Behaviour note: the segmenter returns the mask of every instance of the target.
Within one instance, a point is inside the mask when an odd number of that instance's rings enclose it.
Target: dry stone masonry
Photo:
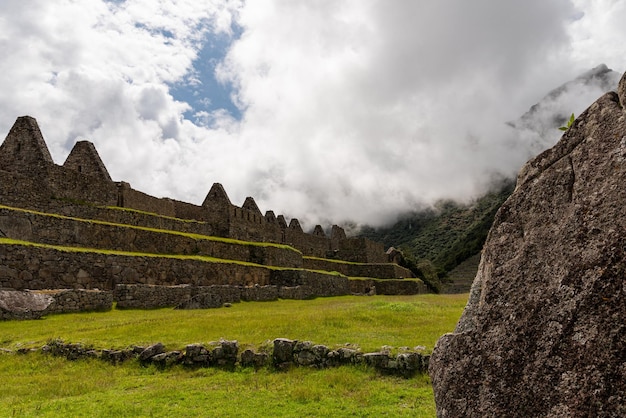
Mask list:
[[[605,94],[578,117],[556,146],[527,163],[520,172],[515,192],[499,210],[483,251],[479,270],[472,287],[468,304],[454,332],[443,336],[438,342],[431,358],[430,367],[439,417],[625,417],[626,411],[626,73],[620,81],[618,91]]]
[[[182,308],[215,307],[242,300],[302,299],[320,296],[334,296],[360,292],[361,286],[350,286],[350,276],[389,281],[378,288],[388,293],[418,293],[426,291],[421,281],[389,259],[382,245],[365,239],[348,238],[341,227],[333,226],[329,237],[318,224],[311,234],[305,233],[297,219],[287,220],[269,210],[263,215],[252,197],[247,197],[241,208],[233,205],[222,186],[214,183],[201,206],[166,198],[157,198],[133,189],[127,182],[113,182],[93,143],[78,141],[62,166],[54,164],[35,118],[19,117],[0,147],[0,289],[12,292],[0,294],[2,319],[39,317],[48,313],[109,309],[114,301],[123,308],[154,308],[168,306]]]
[[[406,347],[397,349],[398,353],[392,355],[390,347],[382,347],[379,352],[364,353],[356,347],[349,345],[334,348],[312,342],[277,338],[268,346],[258,350],[250,348],[241,351],[237,341],[222,340],[205,344],[196,343],[187,345],[184,350],[168,350],[161,342],[146,346],[134,346],[123,350],[107,349],[96,349],[80,343],[68,343],[58,339],[50,341],[39,350],[18,350],[22,355],[32,351],[38,351],[70,360],[93,358],[117,364],[134,359],[145,366],[152,365],[162,368],[178,365],[195,368],[208,367],[216,367],[229,370],[234,370],[239,367],[246,368],[271,368],[275,370],[286,370],[293,367],[305,367],[321,369],[349,365],[363,365],[371,367],[383,374],[410,377],[418,373],[424,373],[428,368],[429,356],[423,353],[421,346],[411,350]]]

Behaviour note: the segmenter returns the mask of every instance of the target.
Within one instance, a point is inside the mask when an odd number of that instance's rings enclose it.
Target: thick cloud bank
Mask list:
[[[93,140],[114,179],[128,181],[138,190],[200,204],[213,182],[222,182],[233,202],[241,205],[246,195],[254,197],[262,211],[270,209],[301,220],[308,229],[316,223],[347,222],[379,224],[393,220],[398,214],[441,198],[470,199],[485,190],[496,176],[513,175],[524,161],[559,137],[514,128],[505,122],[516,120],[551,89],[603,62],[620,73],[626,69],[626,5],[610,0],[449,1],[357,0],[311,2],[307,0],[202,1],[6,0],[0,3],[0,132],[7,132],[18,115],[36,116],[57,163],[62,163],[77,138]],[[197,96],[206,92],[211,81],[230,91],[237,114],[210,105],[214,98]],[[598,86],[585,87],[569,95],[565,105],[578,113],[598,95]],[[223,50],[211,59],[200,53],[224,43]],[[190,97],[174,94],[183,87]]]

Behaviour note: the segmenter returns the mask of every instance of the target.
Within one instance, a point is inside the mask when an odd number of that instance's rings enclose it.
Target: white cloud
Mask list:
[[[0,3],[0,92],[0,131],[7,133],[16,116],[27,114],[37,117],[55,160],[61,164],[77,137],[92,139],[114,179],[130,181],[134,187],[152,194],[200,203],[213,182],[222,182],[234,203],[242,204],[245,196],[253,196],[262,210],[270,209],[304,221],[306,229],[321,221],[381,223],[417,205],[448,197],[468,199],[485,189],[494,173],[513,174],[535,148],[503,123],[515,119],[552,88],[602,61],[619,72],[626,70],[625,35],[626,10],[623,1],[595,0],[463,1],[346,0],[342,1],[275,0],[231,1],[84,0],[80,1],[6,0]],[[241,37],[233,42],[224,61],[216,68],[219,80],[234,87],[233,98],[243,111],[241,122],[223,110],[207,110],[210,96],[199,109],[173,98],[170,85],[208,78],[196,61],[200,48],[217,34],[234,36],[233,22],[241,26]],[[576,107],[591,96],[578,94]]]

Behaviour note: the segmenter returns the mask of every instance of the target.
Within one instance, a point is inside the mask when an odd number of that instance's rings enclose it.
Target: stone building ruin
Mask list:
[[[196,205],[168,198],[158,198],[134,189],[126,182],[112,180],[94,145],[87,141],[78,141],[61,167],[54,163],[35,119],[25,115],[18,118],[0,148],[0,289],[11,291],[58,289],[110,292],[119,306],[138,307],[176,306],[204,294],[215,294],[210,303],[216,306],[227,300],[264,300],[275,298],[299,298],[369,292],[374,286],[379,293],[416,293],[424,291],[424,285],[410,271],[390,262],[382,244],[361,238],[347,238],[344,229],[332,225],[330,237],[319,224],[307,234],[295,217],[287,223],[285,217],[270,210],[263,215],[253,198],[248,196],[240,208],[233,204],[221,184],[213,184],[202,204]],[[63,311],[56,302],[56,311]]]

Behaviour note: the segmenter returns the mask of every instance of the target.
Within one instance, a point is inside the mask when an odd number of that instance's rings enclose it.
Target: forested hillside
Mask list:
[[[426,260],[431,262],[437,273],[441,277],[468,258],[480,252],[497,210],[512,192],[514,187],[514,180],[504,180],[492,191],[468,204],[462,204],[451,201],[440,201],[432,207],[406,215],[393,225],[385,228],[373,228],[367,227],[362,230],[361,236],[384,243],[386,247],[393,246],[403,251],[405,257],[417,264]]]

